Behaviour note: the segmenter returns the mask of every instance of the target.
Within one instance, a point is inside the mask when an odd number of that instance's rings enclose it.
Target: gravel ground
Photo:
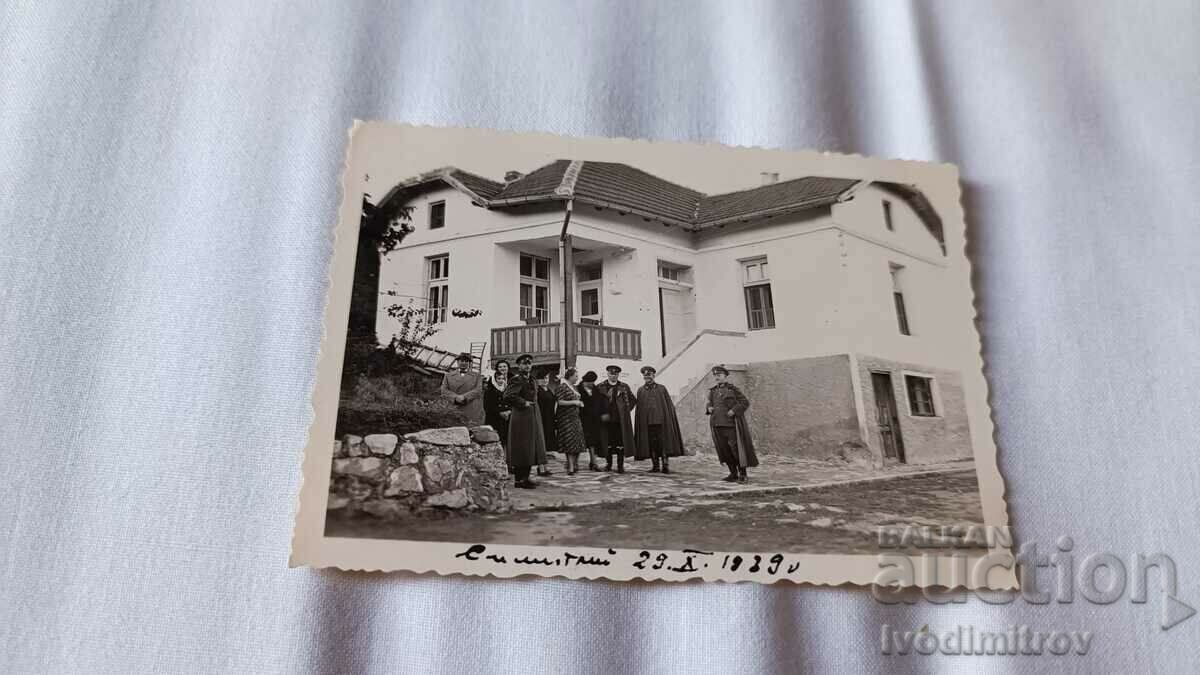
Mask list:
[[[326,528],[327,536],[465,542],[680,550],[684,548],[791,553],[878,553],[878,526],[962,526],[983,524],[975,470],[957,468],[936,473],[885,475],[873,480],[815,487],[793,486],[747,487],[741,491],[652,496],[578,505],[544,505],[497,515],[447,513],[428,518],[388,522],[361,515],[331,513]]]

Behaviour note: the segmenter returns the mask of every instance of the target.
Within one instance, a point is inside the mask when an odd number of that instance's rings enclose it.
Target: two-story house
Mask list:
[[[726,363],[751,398],[754,435],[765,451],[825,458],[848,445],[866,445],[879,462],[926,462],[972,456],[960,374],[971,362],[972,318],[940,308],[969,306],[946,273],[948,264],[941,219],[919,189],[898,183],[829,177],[778,180],[777,174],[762,174],[755,188],[708,195],[620,163],[560,159],[525,174],[510,171],[504,180],[493,180],[448,167],[402,181],[379,204],[411,206],[414,231],[380,263],[380,291],[417,299],[440,329],[431,345],[454,353],[485,342],[488,361],[530,352],[539,363],[572,365],[602,373],[606,363],[621,363],[636,389],[638,366],[652,363],[676,399],[687,443],[700,448],[710,443],[702,406],[713,363]],[[395,331],[394,320],[381,310],[376,329],[383,341]],[[482,309],[480,316],[456,318],[458,308]]]

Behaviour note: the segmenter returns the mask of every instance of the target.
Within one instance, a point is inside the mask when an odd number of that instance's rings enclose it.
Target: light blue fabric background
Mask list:
[[[289,570],[286,563],[318,345],[346,132],[353,118],[828,150],[956,162],[964,175],[979,315],[1011,516],[1021,538],[1049,548],[1060,534],[1075,537],[1076,552],[1171,553],[1179,566],[1179,598],[1200,607],[1200,128],[1200,6],[1194,3],[512,2],[7,2],[0,9],[0,671],[298,671],[303,672],[905,670],[1195,670],[1200,617],[1161,632],[1157,604],[1069,605],[879,605],[866,592],[820,588],[465,579]],[[1089,657],[884,657],[879,654],[881,623],[897,628],[1078,629],[1097,633]]]

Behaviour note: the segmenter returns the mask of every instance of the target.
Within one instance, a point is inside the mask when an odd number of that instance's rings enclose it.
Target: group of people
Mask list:
[[[552,369],[533,370],[531,354],[520,355],[515,361],[515,372],[503,358],[495,363],[493,376],[484,381],[480,374],[471,372],[472,355],[464,353],[458,357],[458,371],[446,374],[441,392],[463,411],[470,424],[486,423],[497,431],[517,488],[533,489],[538,485],[531,477],[535,469],[538,476],[552,475],[547,458],[552,451],[564,454],[567,475],[577,474],[581,454],[588,453],[588,470],[625,472],[625,459],[651,460],[650,473],[671,473],[669,459],[685,453],[675,405],[665,387],[655,381],[656,369],[648,365],[640,369],[644,381],[636,393],[620,378],[621,366],[608,365],[604,381],[592,370],[581,376],[575,368],[568,368],[560,378]],[[719,365],[711,369],[716,383],[709,391],[706,409],[718,458],[730,471],[723,481],[746,482],[746,469],[758,465],[745,415],[750,402],[736,386],[727,381],[728,369]],[[602,470],[597,460],[599,456],[606,460]]]

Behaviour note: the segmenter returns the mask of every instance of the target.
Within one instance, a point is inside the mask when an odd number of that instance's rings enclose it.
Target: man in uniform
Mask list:
[[[537,484],[529,478],[532,467],[546,462],[545,442],[537,396],[537,387],[531,375],[532,356],[523,353],[516,361],[518,372],[510,377],[502,401],[511,408],[507,449],[508,462],[514,474],[515,487],[532,490]]]
[[[748,425],[743,415],[750,405],[747,397],[732,383],[727,382],[728,370],[721,364],[711,368],[716,383],[709,391],[707,408],[714,444],[719,461],[728,466],[731,474],[722,480],[729,482],[745,482],[747,478],[746,468],[758,465]]]
[[[655,382],[656,369],[648,364],[640,369],[645,381],[637,392],[634,430],[636,446],[635,460],[651,459],[653,464],[649,472],[660,472],[666,474],[670,473],[668,457],[684,455],[680,430],[675,408],[672,400],[665,387]]]
[[[636,398],[627,384],[619,381],[621,369],[618,365],[610,365],[606,367],[607,379],[596,386],[597,390],[607,398],[607,411],[601,418],[605,425],[608,445],[606,449],[606,471],[612,471],[613,454],[617,457],[617,473],[624,473],[624,457],[634,455],[635,441],[629,413],[636,405]]]
[[[482,374],[470,372],[473,361],[472,355],[468,353],[461,353],[456,360],[458,372],[448,372],[444,377],[441,387],[441,394],[455,405],[465,415],[468,427],[483,425],[484,415],[482,400]]]

